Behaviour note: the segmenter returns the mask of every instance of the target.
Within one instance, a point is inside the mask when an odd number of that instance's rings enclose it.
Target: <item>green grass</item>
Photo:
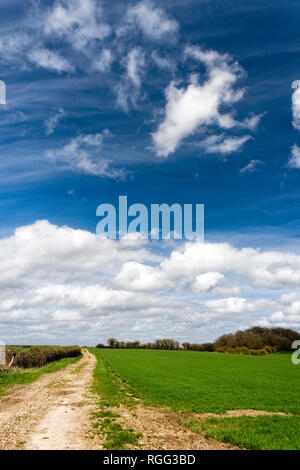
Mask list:
[[[138,441],[141,434],[134,433],[133,429],[124,429],[120,423],[115,420],[120,416],[108,409],[111,408],[118,408],[121,404],[132,407],[132,398],[127,387],[117,375],[115,375],[111,369],[109,362],[99,355],[99,349],[93,348],[88,349],[95,354],[98,360],[94,372],[94,379],[93,390],[99,397],[99,411],[92,414],[91,418],[93,421],[93,427],[96,433],[105,436],[104,448],[111,450],[123,450],[128,449],[128,445],[138,445]]]
[[[99,355],[99,350],[95,348],[89,348],[89,351],[95,354],[98,360],[93,374],[94,378],[93,391],[99,396],[101,407],[117,407],[121,404],[130,404],[130,399],[127,395],[127,391],[118,376],[112,372],[109,362],[103,357]]]
[[[0,395],[3,395],[9,387],[19,384],[19,385],[23,385],[31,383],[38,379],[42,375],[48,373],[52,373],[58,371],[63,368],[74,363],[79,360],[82,356],[67,358],[63,358],[57,361],[52,362],[43,367],[27,369],[23,369],[12,370],[8,372],[0,372]]]
[[[220,413],[233,409],[251,409],[271,411],[281,411],[300,415],[300,366],[293,365],[291,361],[291,355],[287,353],[280,353],[261,357],[199,352],[148,350],[120,350],[91,348],[91,351],[99,358],[95,372],[95,376],[100,378],[97,386],[99,392],[109,404],[121,402],[124,398],[124,394],[118,386],[119,377],[129,385],[129,389],[146,403],[158,406],[168,406],[175,410],[181,410],[187,412],[211,412]]]
[[[222,418],[210,418],[204,421],[192,419],[186,422],[185,425],[194,432],[204,435],[205,437],[212,438],[240,447],[252,450],[300,450],[300,416],[274,416],[263,416],[251,417],[247,416]]]

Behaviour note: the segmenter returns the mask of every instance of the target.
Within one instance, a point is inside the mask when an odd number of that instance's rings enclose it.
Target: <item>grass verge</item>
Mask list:
[[[124,429],[121,423],[116,420],[121,416],[108,408],[117,408],[123,405],[131,408],[133,405],[133,398],[131,393],[125,383],[114,373],[108,360],[103,357],[98,349],[89,347],[89,351],[95,355],[97,359],[97,363],[94,372],[94,379],[93,390],[99,397],[99,411],[92,414],[91,418],[93,422],[93,426],[94,430],[97,434],[105,436],[104,448],[110,450],[124,450],[133,445],[137,446],[141,434],[137,434],[131,429]]]
[[[195,419],[191,419],[182,423],[186,426],[193,432],[203,435],[208,438],[212,438],[243,448],[251,450],[300,450],[300,435],[298,431],[300,426],[300,416],[286,416],[271,415],[252,417],[246,416],[218,418],[211,418],[201,421]]]
[[[43,367],[27,369],[19,369],[15,370],[13,369],[8,372],[0,372],[0,396],[6,392],[9,387],[16,385],[23,385],[31,383],[38,379],[42,375],[44,374],[56,372],[78,361],[82,357],[82,356],[67,358],[63,358],[57,361],[52,362]]]

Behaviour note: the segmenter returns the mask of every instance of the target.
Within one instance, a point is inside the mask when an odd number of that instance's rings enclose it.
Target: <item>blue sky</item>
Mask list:
[[[226,243],[238,248],[276,249],[282,256],[287,251],[299,254],[300,209],[300,99],[296,82],[300,77],[300,2],[287,0],[241,2],[237,0],[167,1],[149,1],[46,0],[36,1],[2,0],[0,7],[0,77],[7,85],[7,104],[0,106],[0,206],[1,210],[0,235],[15,244],[14,230],[20,227],[34,227],[38,220],[48,220],[47,237],[53,226],[96,233],[96,206],[102,203],[116,203],[119,195],[127,195],[130,203],[205,203],[205,239],[213,244]],[[222,318],[217,329],[207,320],[205,330],[196,330],[194,340],[212,339],[224,330],[247,326],[282,311],[282,304],[245,308],[245,315],[237,320]],[[40,318],[33,326],[29,305],[20,315],[31,332],[33,342],[55,341],[56,327]],[[281,285],[262,283],[262,291],[256,295],[272,302],[291,292],[289,282],[295,283],[297,272]],[[150,253],[162,251],[167,258],[176,246],[171,243],[144,248]],[[145,314],[145,324],[131,330],[129,336],[147,337],[145,329],[151,315]],[[189,339],[192,322],[173,332],[180,339]],[[36,285],[24,285],[22,295],[41,288],[41,278],[36,271]],[[283,319],[277,315],[281,325],[299,328],[299,318]],[[160,296],[173,298],[168,281]],[[206,292],[212,297],[218,281],[216,276]],[[79,307],[72,305],[72,311],[80,328]],[[53,318],[57,318],[60,301],[53,301]],[[99,336],[99,332],[87,334],[86,341],[95,341]],[[21,341],[18,331],[19,325],[15,321],[13,338]],[[6,299],[17,294],[9,284]],[[162,330],[167,332],[172,321],[166,319]],[[13,307],[3,317],[17,315]],[[195,289],[186,302],[195,302]],[[249,292],[247,286],[245,298],[252,298],[254,291]],[[150,338],[159,333],[149,327]],[[23,263],[25,246],[18,255]],[[68,333],[70,340],[76,340],[76,333]],[[239,268],[230,277],[242,275]],[[228,298],[243,298],[233,292]],[[100,285],[107,274],[100,273]],[[248,312],[259,312],[253,319]],[[131,290],[118,281],[124,291]],[[143,257],[137,262],[149,264]],[[113,331],[105,323],[107,334]],[[134,307],[127,306],[128,316]],[[289,265],[283,269],[299,269]],[[210,272],[219,272],[215,265]],[[98,320],[100,330],[104,320]]]

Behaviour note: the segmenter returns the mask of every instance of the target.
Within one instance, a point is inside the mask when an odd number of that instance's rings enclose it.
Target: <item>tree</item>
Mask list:
[[[116,348],[118,344],[118,340],[117,340],[114,338],[109,338],[107,341],[108,346],[111,348]]]

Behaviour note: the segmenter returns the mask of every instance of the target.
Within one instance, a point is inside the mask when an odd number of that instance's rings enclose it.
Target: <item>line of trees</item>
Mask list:
[[[102,348],[125,349],[150,349],[173,350],[183,350],[206,351],[214,351],[212,343],[201,344],[185,342],[180,345],[180,342],[169,338],[163,339],[157,339],[153,342],[143,343],[143,344],[138,341],[129,341],[127,342],[123,341],[119,341],[114,338],[109,338],[107,341],[107,346],[101,343],[97,344],[96,348]]]
[[[290,329],[280,328],[264,328],[257,326],[243,331],[238,331],[232,334],[226,334],[221,336],[213,343],[206,343],[202,344],[186,342],[181,344],[177,341],[172,339],[157,339],[153,342],[149,342],[143,344],[138,341],[119,341],[114,338],[109,338],[106,345],[100,343],[95,347],[102,348],[127,349],[150,349],[173,350],[202,351],[244,354],[259,355],[263,355],[280,351],[290,351],[293,341],[300,339],[300,334]]]

